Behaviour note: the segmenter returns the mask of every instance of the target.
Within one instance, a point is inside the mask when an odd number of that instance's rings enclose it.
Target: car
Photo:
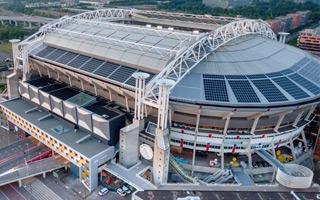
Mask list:
[[[131,191],[127,185],[123,185],[122,188],[122,190],[128,194],[132,193],[131,192]]]
[[[128,194],[121,188],[119,188],[118,187],[117,192],[120,196],[124,197]]]
[[[107,194],[109,192],[108,188],[104,187],[102,188],[101,188],[99,192],[98,191],[99,196],[103,196]]]

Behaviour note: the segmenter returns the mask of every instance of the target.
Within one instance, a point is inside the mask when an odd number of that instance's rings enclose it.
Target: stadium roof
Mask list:
[[[192,102],[212,104],[213,103],[238,105],[267,105],[292,102],[297,102],[320,97],[320,79],[318,75],[320,72],[320,61],[304,52],[296,48],[259,36],[246,36],[228,43],[207,57],[207,59],[198,64],[174,89],[171,96],[175,99]],[[184,92],[188,90],[193,92]]]
[[[163,78],[173,79],[178,84],[172,86],[171,99],[193,103],[236,106],[268,106],[282,104],[294,104],[317,99],[320,95],[320,79],[318,75],[320,71],[319,60],[296,48],[277,42],[276,37],[267,24],[258,20],[239,20],[232,18],[223,19],[218,17],[208,16],[199,16],[177,13],[166,13],[150,11],[124,10],[103,10],[89,12],[73,17],[62,19],[55,24],[44,27],[39,32],[44,34],[43,42],[31,51],[31,56],[86,75],[123,86],[133,90],[136,81],[131,76],[134,72],[141,71],[151,73],[147,87],[146,96],[157,97],[156,90],[157,81]],[[187,29],[177,29],[167,26],[146,26],[147,23],[135,23],[137,19],[150,22],[173,21],[184,25]],[[192,26],[186,22],[218,27],[213,32],[193,32]],[[233,20],[237,21],[223,25]]]

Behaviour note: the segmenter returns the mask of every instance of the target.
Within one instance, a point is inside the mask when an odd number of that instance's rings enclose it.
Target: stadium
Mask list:
[[[284,44],[285,34],[280,35],[280,42],[265,21],[237,18],[121,9],[107,9],[87,12],[69,17],[65,17],[44,26],[36,33],[23,41],[12,40],[14,59],[14,73],[8,76],[8,93],[11,100],[1,103],[1,107],[11,126],[16,126],[38,140],[69,161],[71,165],[79,171],[79,178],[90,191],[96,188],[102,175],[106,173],[120,178],[139,190],[153,189],[171,183],[205,184],[209,187],[213,184],[235,184],[247,186],[262,183],[272,184],[275,180],[286,187],[307,188],[312,184],[313,172],[302,165],[312,157],[304,129],[313,119],[320,97],[320,61],[310,54],[288,45]]]

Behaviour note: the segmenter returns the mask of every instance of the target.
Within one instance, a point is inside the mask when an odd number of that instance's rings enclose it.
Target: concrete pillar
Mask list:
[[[138,163],[139,159],[139,133],[142,128],[143,131],[144,125],[144,120],[138,120],[134,119],[132,124],[129,125],[125,127],[120,130],[119,149],[119,160],[120,164],[127,168],[129,168]]]
[[[20,41],[19,39],[13,39],[8,41],[11,43],[12,47],[12,52],[14,64],[14,70],[16,71],[18,67],[19,63],[18,59],[19,53],[18,45]]]
[[[158,186],[162,184],[167,183],[169,167],[170,151],[169,140],[168,133],[168,129],[164,130],[157,128],[156,131],[155,143],[154,148],[153,171],[153,176],[154,184]]]
[[[158,119],[156,132],[155,139],[154,149],[153,170],[153,178],[155,185],[159,185],[167,183],[169,167],[170,152],[169,135],[169,130],[167,126],[168,118],[169,107],[169,103],[170,87],[176,83],[172,80],[168,79],[161,79],[157,84],[159,85],[158,104]]]
[[[290,138],[289,142],[292,155],[294,160],[296,160],[296,156],[294,150],[294,146],[292,138]]]
[[[308,146],[306,138],[305,133],[304,131],[301,132],[302,140],[303,142],[306,150],[308,150]]]
[[[46,179],[46,173],[45,172],[42,174],[44,179],[45,177]]]
[[[250,150],[247,154],[248,160],[248,165],[251,170],[252,168],[252,154]]]
[[[195,159],[196,155],[197,143],[197,139],[199,127],[200,116],[201,110],[200,108],[196,117],[196,122],[195,135],[194,137],[193,152],[192,164],[192,168],[191,173],[193,177],[194,171]]]
[[[32,29],[32,24],[33,23],[29,22],[29,29]]]
[[[13,73],[7,76],[7,86],[8,98],[10,99],[12,98],[19,97],[18,82],[18,76],[17,72],[13,72]]]
[[[277,123],[274,129],[275,132],[277,132],[283,120],[286,115],[285,113],[280,115]]]
[[[233,112],[229,113],[225,118],[226,119],[223,132],[223,138],[222,143],[220,148],[221,162],[221,169],[224,169],[224,143],[225,137],[227,134],[227,132],[229,125],[231,117],[233,114]]]
[[[22,187],[22,180],[20,180],[22,179],[18,180],[18,186],[21,187]]]
[[[293,126],[297,126],[298,123],[303,114],[303,111],[301,111],[297,116],[293,124]]]

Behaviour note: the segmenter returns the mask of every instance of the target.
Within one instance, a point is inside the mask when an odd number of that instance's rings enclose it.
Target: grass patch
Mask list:
[[[0,92],[4,91],[6,87],[6,85],[4,84],[0,84]]]
[[[0,52],[6,53],[11,55],[12,53],[12,47],[11,43],[7,42],[2,43],[4,44],[0,44]]]

